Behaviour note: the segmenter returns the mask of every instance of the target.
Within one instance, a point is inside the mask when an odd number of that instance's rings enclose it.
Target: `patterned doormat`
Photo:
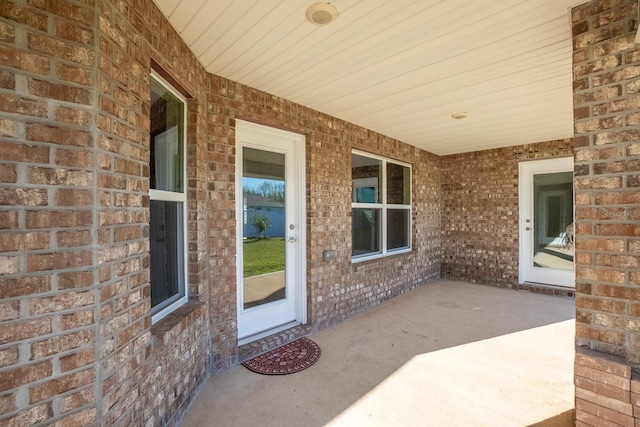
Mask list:
[[[304,337],[275,349],[242,363],[248,369],[257,373],[267,375],[284,375],[298,372],[307,368],[314,364],[320,356],[320,350],[318,345],[310,339]]]

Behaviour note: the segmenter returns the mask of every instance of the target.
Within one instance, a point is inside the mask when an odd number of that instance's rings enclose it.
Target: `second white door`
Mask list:
[[[574,261],[573,188],[573,157],[521,162],[519,166],[520,222],[520,283],[529,282],[553,285],[571,288],[575,286]]]

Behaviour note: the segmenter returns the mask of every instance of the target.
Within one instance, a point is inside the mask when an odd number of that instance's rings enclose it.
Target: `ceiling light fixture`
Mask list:
[[[451,114],[451,117],[454,119],[463,119],[467,117],[467,112],[459,112]]]
[[[337,10],[334,6],[329,3],[318,2],[313,4],[307,8],[306,13],[306,17],[308,21],[314,24],[319,25],[325,25],[330,23],[334,21],[338,14]]]

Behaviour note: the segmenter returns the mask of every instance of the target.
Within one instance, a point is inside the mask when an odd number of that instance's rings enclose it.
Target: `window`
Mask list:
[[[352,152],[352,260],[358,261],[382,256],[393,253],[411,250],[411,170],[410,166],[359,152]]]
[[[186,285],[186,255],[185,246],[186,224],[185,155],[186,101],[179,93],[175,91],[159,76],[152,74],[151,84],[150,135],[151,154],[150,159],[150,253],[152,322],[159,320],[187,300]]]

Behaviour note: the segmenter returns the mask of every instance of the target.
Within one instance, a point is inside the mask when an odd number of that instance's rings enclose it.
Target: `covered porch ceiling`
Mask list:
[[[439,155],[459,153],[573,137],[572,86],[572,46],[569,8],[585,1],[575,0],[331,0],[340,15],[330,24],[321,27],[306,20],[305,11],[315,0],[154,0],[208,72],[239,82],[389,136]],[[452,119],[452,113],[467,113],[465,119]]]

